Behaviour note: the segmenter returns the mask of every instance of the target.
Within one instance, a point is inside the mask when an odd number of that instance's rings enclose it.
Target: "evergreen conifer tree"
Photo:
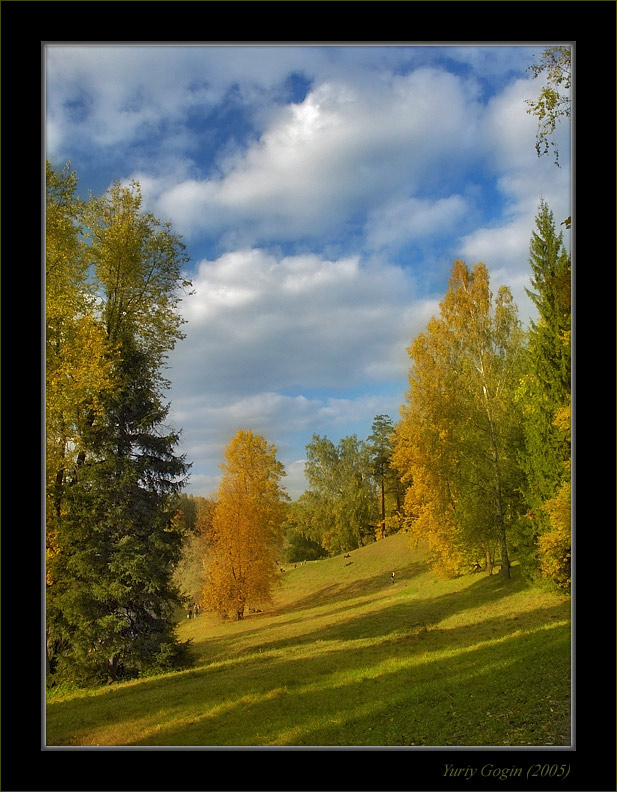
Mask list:
[[[183,537],[181,522],[174,519],[188,467],[184,458],[175,454],[179,435],[165,426],[169,408],[162,399],[167,383],[161,373],[166,354],[182,336],[182,320],[176,311],[180,288],[189,284],[181,278],[180,266],[185,259],[183,245],[168,227],[142,211],[140,189],[136,183],[125,189],[116,184],[103,198],[91,198],[82,219],[90,241],[88,251],[100,305],[95,315],[105,336],[105,355],[111,386],[91,396],[98,409],[85,410],[86,418],[79,427],[79,449],[63,479],[62,506],[55,515],[56,541],[50,572],[47,619],[48,639],[53,648],[52,671],[79,681],[110,681],[139,674],[152,667],[166,667],[182,659],[185,648],[175,638],[172,613],[179,600],[172,574],[180,556]]]
[[[523,385],[525,449],[520,461],[527,478],[525,494],[529,510],[522,526],[519,545],[527,572],[532,573],[543,566],[537,555],[539,537],[550,529],[549,515],[543,507],[546,502],[554,498],[569,475],[570,445],[570,429],[557,419],[565,410],[569,413],[571,397],[571,259],[563,244],[563,233],[557,233],[552,212],[545,201],[541,201],[530,244],[531,289],[527,291],[538,311],[538,319],[531,321],[526,352],[526,371]]]

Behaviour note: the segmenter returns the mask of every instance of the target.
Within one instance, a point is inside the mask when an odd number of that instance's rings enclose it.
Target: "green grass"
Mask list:
[[[272,746],[441,746],[568,745],[570,741],[570,599],[524,583],[515,564],[511,581],[475,574],[451,580],[438,579],[428,568],[421,552],[408,549],[406,535],[400,534],[352,552],[350,565],[340,556],[288,569],[270,607],[239,622],[221,623],[208,614],[178,624],[180,638],[192,638],[195,664],[191,669],[84,692],[50,693],[47,709],[47,745]],[[394,569],[397,583],[390,585],[389,576]]]

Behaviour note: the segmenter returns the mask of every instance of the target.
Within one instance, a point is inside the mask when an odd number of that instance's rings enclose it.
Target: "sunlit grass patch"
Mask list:
[[[527,585],[514,567],[512,581],[475,575],[444,581],[430,573],[420,554],[409,550],[402,534],[353,552],[354,565],[345,569],[340,557],[304,565],[285,576],[270,609],[239,622],[221,623],[208,614],[178,624],[181,637],[192,637],[195,666],[190,669],[88,692],[66,691],[50,698],[48,706],[48,745],[133,745],[276,746],[569,745],[570,689],[570,600]],[[392,569],[398,572],[395,586],[388,582]]]

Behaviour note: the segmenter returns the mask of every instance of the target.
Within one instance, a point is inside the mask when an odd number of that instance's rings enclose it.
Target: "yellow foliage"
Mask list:
[[[111,386],[110,350],[103,327],[96,313],[90,287],[87,282],[87,262],[84,245],[79,236],[80,203],[74,196],[76,178],[67,168],[58,174],[47,164],[46,240],[46,327],[45,331],[46,395],[46,485],[48,500],[47,583],[53,583],[50,567],[57,554],[57,534],[52,525],[61,508],[61,491],[67,472],[74,468],[82,446],[81,434],[86,424],[94,422],[100,413],[103,395]]]
[[[46,585],[51,586],[55,580],[51,569],[51,563],[58,553],[58,534],[56,529],[49,530],[48,528],[46,536]]]
[[[571,485],[570,481],[566,481],[562,485],[556,496],[545,503],[541,508],[549,514],[551,529],[540,536],[538,540],[538,553],[540,568],[542,575],[553,580],[561,588],[569,590],[571,583]]]
[[[554,425],[569,435],[571,431],[571,405],[569,404],[559,409],[558,409],[555,416]]]
[[[538,557],[542,575],[553,580],[558,587],[569,590],[571,585],[571,482],[569,477],[571,464],[569,460],[565,465],[565,470],[567,477],[554,497],[546,502],[541,508],[549,515],[551,529],[540,536],[538,540]],[[571,405],[569,404],[557,411],[554,424],[569,436],[571,429]]]
[[[238,619],[243,618],[245,608],[249,602],[267,602],[273,585],[277,579],[276,559],[280,552],[283,539],[282,525],[286,515],[286,495],[278,483],[284,474],[283,466],[276,460],[276,449],[251,431],[239,431],[226,449],[223,478],[220,485],[212,518],[212,538],[208,566],[208,582],[204,590],[203,600],[206,607],[226,616],[231,614]]]
[[[493,558],[498,545],[503,555],[507,552],[506,529],[519,488],[518,471],[513,451],[518,441],[518,424],[512,396],[517,380],[517,361],[522,339],[514,306],[508,289],[500,289],[497,299],[493,301],[487,268],[479,263],[471,270],[460,260],[453,263],[449,290],[440,304],[440,317],[428,321],[426,332],[418,335],[408,349],[412,364],[409,374],[409,388],[395,433],[393,463],[408,487],[405,503],[408,525],[412,535],[426,539],[435,567],[445,574],[456,574],[477,558]]]

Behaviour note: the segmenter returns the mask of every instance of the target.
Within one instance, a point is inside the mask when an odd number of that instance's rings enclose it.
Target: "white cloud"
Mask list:
[[[537,120],[526,112],[525,99],[533,95],[535,88],[530,80],[517,80],[490,102],[485,133],[490,158],[496,171],[496,187],[504,198],[505,208],[498,219],[487,226],[477,226],[460,239],[460,256],[470,262],[484,261],[491,272],[491,282],[495,289],[499,285],[509,285],[518,306],[522,322],[535,315],[535,309],[525,292],[525,287],[529,287],[529,245],[540,200],[544,199],[553,210],[557,226],[571,214],[570,142],[567,126],[560,130],[559,144],[562,167],[558,168],[550,155],[538,158],[535,148]],[[569,244],[568,232],[564,232],[564,243]]]
[[[284,465],[287,473],[284,484],[290,495],[295,498],[308,487],[304,475],[304,459],[298,459],[298,452],[303,453],[313,434],[328,435],[335,443],[343,436],[356,433],[361,440],[367,438],[375,415],[388,413],[396,421],[401,400],[399,395],[382,396],[367,393],[351,398],[288,396],[279,393],[263,392],[241,398],[215,401],[210,394],[174,398],[171,419],[175,425],[183,426],[183,446],[190,460],[195,460],[198,472],[192,476],[188,490],[197,494],[215,493],[220,481],[220,467],[226,447],[237,431],[251,429],[277,448],[277,457]]]
[[[406,386],[408,363],[407,346],[438,308],[436,300],[416,297],[412,274],[392,265],[365,264],[352,257],[332,261],[315,255],[281,257],[262,250],[244,250],[226,254],[214,261],[202,261],[193,282],[196,293],[184,303],[187,337],[170,356],[172,389],[173,424],[183,428],[183,443],[190,457],[209,470],[218,466],[225,446],[238,429],[252,429],[279,447],[284,464],[295,462],[313,433],[344,436],[357,427],[359,437],[367,437],[373,416],[386,412],[396,419]]]
[[[459,195],[453,195],[446,198],[434,200],[412,198],[383,205],[369,214],[365,228],[367,247],[374,250],[394,248],[411,240],[416,240],[444,233],[445,228],[448,234],[452,234],[469,211],[468,200]]]
[[[426,319],[424,304],[418,301],[412,276],[398,266],[361,263],[355,256],[331,261],[314,255],[280,257],[262,250],[242,250],[225,254],[215,261],[202,261],[193,280],[194,294],[183,303],[187,337],[172,354],[170,361],[183,390],[195,390],[203,380],[210,392],[235,394],[295,388],[354,388],[368,377],[399,378],[404,371],[404,350],[413,332],[419,330]]]
[[[171,186],[162,183],[155,206],[189,237],[199,229],[219,233],[228,225],[236,230],[235,245],[244,230],[248,235],[244,241],[253,244],[272,235],[280,239],[319,235],[338,230],[358,212],[369,210],[402,191],[420,188],[434,169],[466,160],[466,169],[476,156],[473,131],[478,123],[478,107],[472,88],[455,76],[433,69],[421,69],[408,75],[391,77],[386,81],[367,81],[361,89],[340,81],[328,81],[315,86],[301,103],[286,105],[270,115],[268,125],[256,142],[225,161],[223,175],[213,179],[186,179]]]

